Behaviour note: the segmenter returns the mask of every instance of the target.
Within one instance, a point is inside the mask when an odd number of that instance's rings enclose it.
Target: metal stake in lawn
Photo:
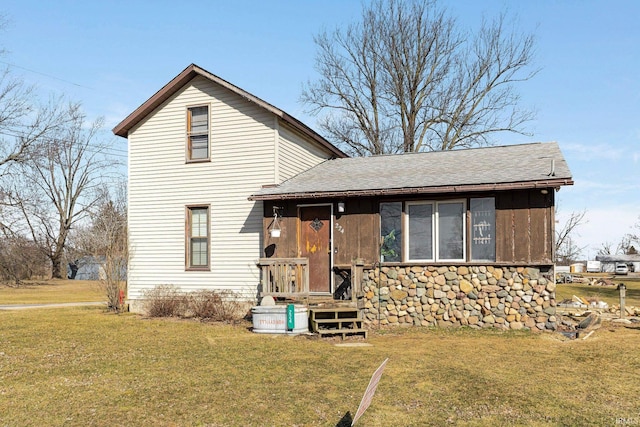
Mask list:
[[[624,283],[620,283],[618,286],[618,289],[620,293],[620,318],[623,319],[625,318],[625,303],[626,291],[626,287]]]
[[[375,393],[377,386],[387,362],[389,358],[386,358],[373,374],[371,378],[368,386],[364,394],[358,409],[352,421],[351,426],[353,427],[358,419],[359,419],[369,406]]]

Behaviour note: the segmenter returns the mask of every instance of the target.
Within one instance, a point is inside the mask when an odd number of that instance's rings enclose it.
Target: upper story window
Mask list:
[[[209,106],[198,106],[196,107],[189,107],[187,110],[187,161],[205,160],[209,159]]]

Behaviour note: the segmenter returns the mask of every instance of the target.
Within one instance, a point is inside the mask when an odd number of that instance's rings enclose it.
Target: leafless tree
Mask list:
[[[125,186],[122,185],[118,194],[101,205],[98,217],[94,224],[94,232],[102,236],[104,257],[103,272],[100,282],[108,301],[109,309],[118,312],[124,311],[124,299],[126,292],[128,259],[129,253],[127,227],[127,210]]]
[[[638,253],[638,247],[640,247],[640,216],[638,222],[632,226],[632,232],[625,234],[614,248],[614,244],[610,242],[606,242],[602,244],[602,248],[598,252],[599,255],[611,255],[616,254],[633,255]]]
[[[53,278],[62,278],[65,271],[64,264],[65,245],[71,228],[88,215],[92,206],[99,200],[99,189],[107,173],[115,162],[104,154],[106,146],[102,143],[96,142],[96,135],[101,125],[101,119],[85,127],[85,117],[78,105],[70,105],[66,112],[68,121],[65,125],[48,136],[39,140],[38,152],[34,154],[31,160],[20,165],[21,180],[14,182],[11,190],[8,194],[11,201],[11,207],[21,215],[22,223],[31,239],[37,244],[50,260]]]
[[[41,103],[36,96],[34,88],[26,85],[7,68],[0,72],[0,231],[4,234],[14,234],[15,220],[7,206],[11,204],[8,188],[15,182],[20,180],[20,166],[34,158],[40,149],[42,141],[68,124],[69,116],[59,99],[52,99],[46,104]]]
[[[608,241],[602,243],[601,247],[598,250],[597,254],[600,255],[611,255],[615,253],[615,251],[613,247],[614,244]]]
[[[634,245],[634,240],[632,234],[626,234],[621,240],[617,247],[616,253],[619,254],[629,255],[636,254],[637,251]]]
[[[21,175],[21,170],[24,165],[34,159],[42,149],[42,141],[62,129],[68,122],[69,118],[66,111],[56,99],[50,100],[48,104],[41,104],[36,96],[34,88],[25,85],[21,79],[12,75],[8,68],[0,72],[0,234],[3,240],[0,250],[0,273],[5,279],[10,278],[15,284],[35,274],[42,275],[42,256],[34,251],[35,243],[20,233],[21,216],[14,211],[16,207],[11,187],[15,187],[24,181]]]
[[[20,174],[21,166],[33,159],[40,150],[42,141],[57,132],[67,125],[69,118],[65,109],[60,107],[59,100],[52,100],[46,105],[39,104],[33,92],[33,88],[25,86],[21,80],[11,76],[7,69],[0,76],[0,231],[11,234],[15,231],[13,221],[15,220],[7,206],[11,204],[8,187],[15,183],[21,181]]]
[[[18,286],[22,285],[24,280],[31,279],[37,276],[42,278],[48,271],[43,254],[33,242],[24,236],[8,234],[0,238],[0,280],[6,284],[12,286]]]
[[[364,7],[361,21],[331,32],[324,31],[315,37],[317,48],[316,69],[320,76],[319,80],[307,83],[300,98],[313,114],[324,113],[317,123],[330,140],[354,155],[365,155],[432,150],[443,150],[489,144],[494,133],[504,131],[524,134],[523,125],[532,118],[532,113],[518,108],[519,97],[514,89],[515,83],[530,79],[537,71],[531,70],[534,42],[533,35],[507,30],[507,17],[503,14],[492,21],[484,21],[479,31],[473,34],[461,28],[453,18],[433,0],[376,0]]]
[[[577,228],[586,222],[586,211],[580,212],[572,212],[569,217],[559,229],[556,229],[555,250],[555,259],[558,264],[568,264],[577,260],[578,257],[584,249],[584,247],[580,247],[575,243],[574,238]]]
[[[123,180],[113,185],[103,188],[99,200],[89,214],[89,226],[77,228],[71,236],[77,256],[91,256],[101,261],[101,268],[99,281],[107,299],[108,305],[111,310],[118,312],[122,311],[124,307],[124,296],[126,292],[126,278],[128,258],[127,217],[127,207],[126,184]]]
[[[632,232],[628,233],[625,237],[629,242],[629,246],[634,245],[636,246],[632,246],[636,251],[640,246],[640,217],[639,215],[638,220],[632,227]]]
[[[59,108],[60,100],[53,99],[47,104],[39,104],[35,96],[33,87],[26,86],[22,80],[16,77],[12,76],[8,68],[0,73],[0,174],[5,174],[8,164],[23,162],[29,158],[38,142],[46,135],[59,129],[63,126],[67,118],[66,111]]]

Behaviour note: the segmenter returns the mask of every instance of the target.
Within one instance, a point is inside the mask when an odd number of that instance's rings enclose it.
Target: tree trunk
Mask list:
[[[51,258],[52,266],[52,275],[51,273],[53,279],[61,279],[66,278],[66,270],[63,265],[63,259],[61,254],[54,254]]]

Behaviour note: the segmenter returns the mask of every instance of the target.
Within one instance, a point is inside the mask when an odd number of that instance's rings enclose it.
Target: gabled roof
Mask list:
[[[250,197],[251,200],[273,200],[330,197],[368,196],[467,192],[539,188],[554,188],[573,184],[571,173],[557,143],[551,142],[445,151],[412,153],[328,160],[274,187],[266,187]]]
[[[347,157],[347,155],[303,123],[285,112],[255,96],[194,64],[191,64],[184,70],[128,116],[121,122],[113,128],[113,133],[119,136],[126,138],[130,129],[131,129],[149,114],[184,86],[196,76],[202,76],[219,85],[274,114],[282,120],[303,134],[309,137],[330,151],[337,157]]]

